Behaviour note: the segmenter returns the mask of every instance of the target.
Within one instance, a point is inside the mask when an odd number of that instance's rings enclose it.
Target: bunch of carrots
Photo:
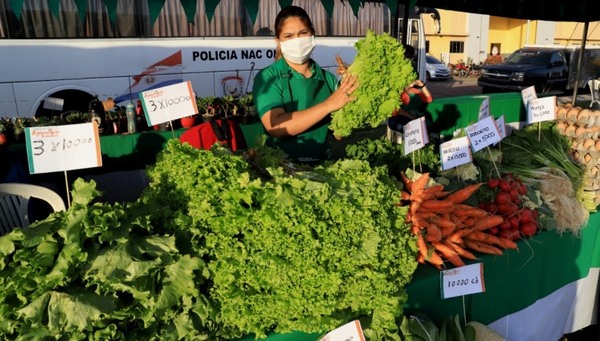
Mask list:
[[[445,268],[445,261],[449,261],[453,266],[465,266],[463,259],[474,260],[478,258],[470,251],[496,255],[503,255],[503,249],[517,249],[517,244],[510,239],[487,233],[488,229],[499,226],[505,220],[502,216],[492,214],[482,209],[463,203],[478,190],[482,183],[472,184],[453,192],[444,191],[444,185],[434,185],[427,187],[429,180],[429,173],[424,173],[418,178],[412,181],[402,172],[402,179],[404,186],[401,205],[409,205],[407,220],[411,225],[412,233],[416,235],[418,250],[417,260],[423,264],[430,263],[440,270]]]

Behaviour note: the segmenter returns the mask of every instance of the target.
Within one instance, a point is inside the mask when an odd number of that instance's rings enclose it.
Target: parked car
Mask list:
[[[427,81],[432,80],[440,80],[447,81],[451,76],[451,72],[450,68],[438,59],[430,55],[426,55],[426,77]]]
[[[513,91],[517,92],[534,85],[537,93],[553,91],[563,92],[574,87],[576,76],[578,52],[578,47],[569,48],[560,46],[527,46],[517,50],[507,57],[503,63],[482,66],[481,74],[478,80],[478,84],[482,89],[482,93]],[[586,48],[584,56],[584,64],[579,80],[578,87],[582,88],[589,77],[597,73],[600,63],[600,48]]]

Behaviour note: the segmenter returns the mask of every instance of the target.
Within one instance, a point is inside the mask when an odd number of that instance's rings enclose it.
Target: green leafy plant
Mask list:
[[[369,30],[366,36],[355,43],[357,54],[354,60],[346,72],[348,74],[356,75],[359,86],[352,96],[357,98],[346,105],[341,109],[332,113],[332,121],[330,127],[336,137],[344,137],[350,135],[353,130],[365,127],[377,127],[389,117],[400,105],[400,95],[403,88],[417,77],[410,61],[404,57],[404,48],[396,39],[385,33],[379,34]]]

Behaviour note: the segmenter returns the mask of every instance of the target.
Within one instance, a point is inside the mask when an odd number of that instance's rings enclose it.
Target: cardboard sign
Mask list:
[[[502,116],[501,116],[495,120],[496,125],[500,134],[501,138],[505,138],[507,136],[507,132],[505,122],[503,114]]]
[[[425,117],[421,117],[408,122],[403,128],[403,140],[404,156],[423,147],[429,142],[427,130],[425,121]]]
[[[59,126],[31,127],[25,128],[25,135],[29,169],[30,174],[34,174],[97,167],[102,166],[98,129],[96,123],[82,123]]]
[[[359,320],[354,320],[330,332],[323,337],[320,341],[364,341],[365,339]]]
[[[440,158],[442,165],[442,170],[446,170],[472,161],[472,156],[469,141],[465,135],[464,137],[456,138],[446,142],[440,144]]]
[[[467,265],[449,270],[445,270],[441,272],[441,292],[444,299],[458,296],[462,296],[477,293],[485,292],[485,288],[483,272],[483,263],[477,263],[475,264]]]
[[[188,81],[142,92],[139,94],[148,125],[150,126],[167,122],[187,116],[190,116],[198,113],[196,99],[190,81]]]
[[[526,109],[528,108],[528,102],[532,99],[537,99],[537,95],[535,91],[535,87],[533,86],[531,86],[527,88],[522,90],[521,93],[523,103]]]
[[[487,117],[490,116],[489,103],[489,97],[486,96],[480,106],[478,116],[478,120],[482,120],[482,119]]]
[[[467,135],[470,141],[471,146],[474,152],[476,152],[486,147],[487,146],[492,145],[501,141],[501,136],[494,119],[491,115],[471,125],[466,128]]]
[[[528,103],[527,111],[528,115],[527,119],[529,124],[539,122],[555,120],[556,118],[556,113],[555,109],[556,101],[556,96],[549,97],[545,97],[541,98],[531,99]]]

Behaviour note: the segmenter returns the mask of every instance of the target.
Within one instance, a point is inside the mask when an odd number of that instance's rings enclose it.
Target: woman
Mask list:
[[[340,83],[334,74],[321,68],[310,56],[315,46],[315,30],[308,15],[302,8],[295,6],[284,7],[278,14],[275,23],[275,40],[277,47],[277,54],[275,62],[258,73],[255,78],[253,88],[253,98],[261,121],[269,135],[267,143],[272,146],[280,148],[295,161],[314,163],[328,158],[330,154],[328,143],[330,113],[339,109],[355,98],[351,96],[358,86],[355,76],[344,76]]]

